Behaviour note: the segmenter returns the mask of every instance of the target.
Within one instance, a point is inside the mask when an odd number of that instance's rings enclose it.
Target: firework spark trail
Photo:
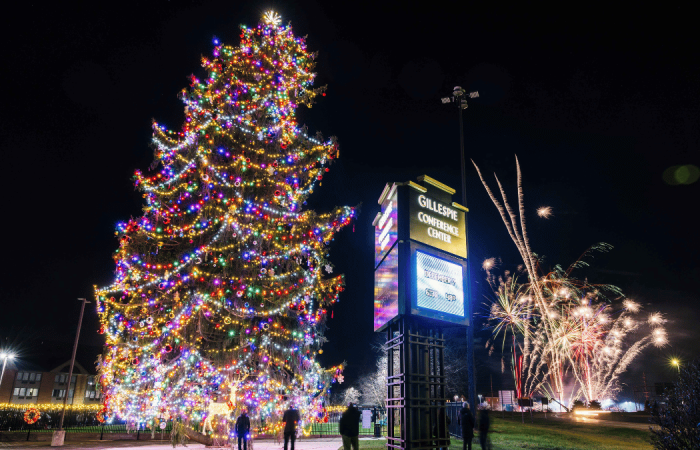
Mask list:
[[[532,253],[530,249],[529,239],[527,234],[525,218],[524,197],[522,186],[522,174],[517,156],[516,155],[517,178],[518,200],[520,219],[520,224],[522,232],[522,237],[523,247],[527,254],[532,272],[536,276],[534,260]],[[524,337],[524,364],[529,366],[528,356],[530,353],[530,341],[528,333]],[[536,295],[540,294],[535,277],[536,292],[537,291]]]
[[[486,183],[478,166],[474,165],[481,181],[500,215],[505,226],[521,257],[529,282],[518,286],[514,276],[495,286],[490,270],[495,266],[495,259],[485,260],[483,267],[489,274],[489,282],[499,298],[491,309],[490,319],[496,322],[494,338],[503,332],[502,351],[506,344],[506,334],[511,333],[512,366],[518,392],[528,396],[536,392],[564,395],[566,377],[572,377],[574,382],[568,394],[569,401],[583,397],[587,402],[613,396],[620,390],[619,377],[642,351],[651,344],[662,346],[668,343],[666,331],[661,326],[666,321],[660,313],[651,313],[646,320],[636,320],[631,316],[641,310],[640,304],[626,298],[619,313],[612,311],[606,294],[614,294],[617,299],[625,298],[619,288],[611,285],[598,285],[571,277],[573,269],[589,267],[584,258],[592,257],[593,252],[607,252],[613,247],[603,243],[592,246],[565,270],[559,266],[543,277],[538,276],[539,262],[532,252],[526,226],[522,174],[516,155],[518,204],[518,214],[512,209],[500,180],[495,177],[502,199],[502,203]],[[653,332],[629,346],[625,341],[626,336],[637,329],[642,322],[648,324]],[[516,336],[520,336],[522,343],[517,342]]]
[[[498,200],[484,179],[478,166],[472,160],[482,183],[492,201],[498,210],[511,238],[516,246],[526,267],[530,280],[530,285],[534,290],[537,304],[544,310],[544,299],[537,281],[537,273],[533,258],[529,248],[529,243],[526,245],[518,230],[516,216],[507,200],[506,193],[497,176],[494,175],[503,199],[503,204]],[[522,178],[518,162],[519,190],[519,203],[521,211],[521,224],[524,224],[524,206],[522,190]],[[529,337],[527,332],[524,337],[524,346],[527,350],[527,358],[524,362],[524,366],[529,367]],[[525,379],[529,379],[529,375]]]

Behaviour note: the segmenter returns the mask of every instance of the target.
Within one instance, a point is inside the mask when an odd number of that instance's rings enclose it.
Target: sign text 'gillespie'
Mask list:
[[[462,257],[466,257],[465,220],[465,213],[457,208],[446,205],[425,195],[414,192],[410,204],[411,238],[424,243],[441,249]]]

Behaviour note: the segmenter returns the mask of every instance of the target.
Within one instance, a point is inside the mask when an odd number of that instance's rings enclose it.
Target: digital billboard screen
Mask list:
[[[459,264],[416,250],[416,307],[465,318],[463,266]]]
[[[398,298],[398,247],[395,246],[387,255],[381,264],[375,270],[374,303],[374,330],[377,331],[398,315],[399,311]]]

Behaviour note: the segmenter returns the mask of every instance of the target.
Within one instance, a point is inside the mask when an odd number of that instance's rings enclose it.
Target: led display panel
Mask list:
[[[417,250],[416,255],[416,307],[462,317],[465,315],[464,302],[463,270],[461,265],[428,254]]]
[[[375,267],[381,262],[385,255],[392,247],[397,240],[398,230],[398,217],[397,192],[396,185],[386,186],[389,191],[386,197],[381,204],[381,213],[375,225]]]
[[[375,271],[374,304],[374,330],[377,331],[398,315],[399,311],[398,298],[398,247],[394,247]]]

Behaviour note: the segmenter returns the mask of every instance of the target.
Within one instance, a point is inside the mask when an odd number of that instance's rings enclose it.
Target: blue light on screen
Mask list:
[[[421,252],[416,251],[416,265],[417,307],[454,315],[464,317],[464,297],[463,274],[462,266]]]

